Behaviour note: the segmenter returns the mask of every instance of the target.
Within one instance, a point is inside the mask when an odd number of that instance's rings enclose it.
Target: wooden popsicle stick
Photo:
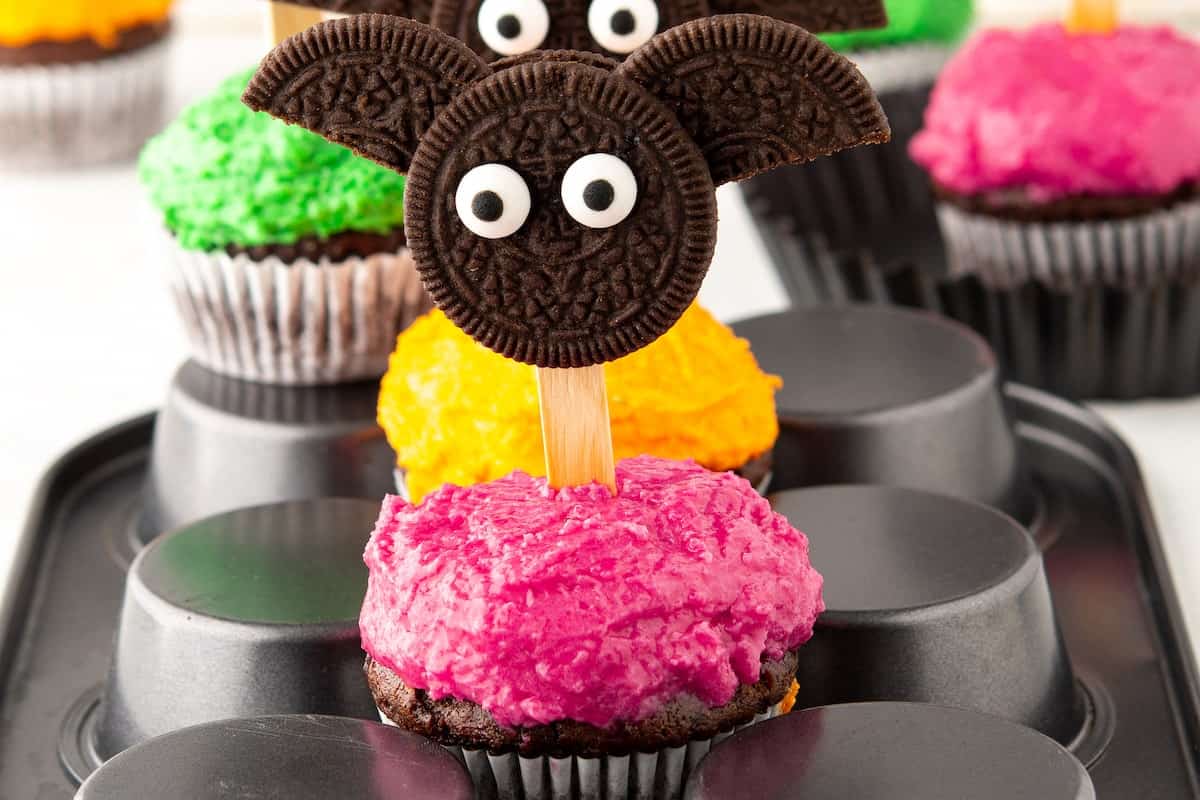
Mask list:
[[[554,489],[597,482],[607,486],[612,493],[616,493],[613,447],[603,364],[585,368],[571,369],[537,368],[537,377],[544,450],[549,483]]]
[[[1070,6],[1067,17],[1066,24],[1068,32],[1075,34],[1108,34],[1113,32],[1117,29],[1119,20],[1117,6],[1117,0],[1070,0]]]
[[[270,45],[274,47],[286,39],[309,28],[323,20],[323,12],[319,9],[299,6],[284,2],[278,2],[272,0],[267,5],[268,24],[267,31],[270,38]]]

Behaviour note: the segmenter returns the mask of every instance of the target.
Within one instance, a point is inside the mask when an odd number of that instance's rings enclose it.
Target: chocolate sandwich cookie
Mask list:
[[[427,291],[451,320],[479,342],[508,357],[542,367],[584,367],[621,357],[650,343],[668,329],[694,299],[712,259],[716,230],[715,186],[861,144],[886,141],[889,128],[872,92],[855,67],[801,28],[760,16],[734,15],[695,20],[653,38],[613,71],[590,55],[573,60],[561,53],[490,67],[463,43],[432,28],[398,17],[364,15],[323,23],[280,45],[265,59],[243,97],[248,105],[318,133],[406,174],[406,234]]]
[[[380,710],[404,729],[421,734],[445,745],[476,747],[483,743],[489,752],[518,752],[523,756],[574,756],[590,758],[618,753],[647,752],[684,745],[691,740],[710,737],[746,723],[780,703],[791,688],[798,663],[795,650],[774,661],[763,661],[759,682],[741,685],[729,703],[712,709],[692,696],[676,698],[652,716],[637,722],[620,722],[606,729],[568,719],[535,726],[506,727],[499,724],[486,709],[473,702],[451,697],[432,700],[426,691],[409,687],[394,672],[368,656],[365,667],[367,679]]]
[[[887,23],[887,13],[881,0],[785,0],[662,0],[497,0],[432,0],[430,24],[459,38],[488,60],[537,50],[570,49],[597,52],[621,58],[637,49],[653,36],[685,22],[721,14],[745,13],[772,17],[813,32],[842,31],[881,27]]]

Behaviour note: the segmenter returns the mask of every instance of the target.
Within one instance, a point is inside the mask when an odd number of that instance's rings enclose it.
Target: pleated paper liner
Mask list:
[[[713,747],[739,731],[777,716],[780,710],[775,706],[746,723],[707,739],[693,741],[684,746],[664,749],[653,753],[636,753],[598,758],[566,757],[524,757],[514,753],[494,755],[482,750],[447,747],[466,766],[472,777],[479,800],[679,800],[690,775]],[[386,725],[396,725],[380,711],[380,718]]]
[[[289,264],[274,256],[258,261],[246,255],[184,250],[167,231],[159,230],[156,246],[186,328],[195,361],[222,375],[280,385],[320,385],[378,378],[384,373],[397,334],[431,307],[407,249],[338,261],[301,259]]]
[[[927,175],[908,157],[908,143],[920,128],[932,84],[884,92],[879,96],[892,128],[892,141],[886,144],[856,148],[802,165],[775,170],[742,183],[742,191],[775,268],[793,301],[807,297],[808,285],[828,286],[832,297],[838,297],[837,276],[844,268],[878,267],[886,270],[919,258],[924,264],[940,256],[938,227],[932,191]]]
[[[806,236],[776,221],[773,240],[777,255],[796,264],[788,289],[794,304],[801,307],[850,303],[884,303],[932,310],[969,325],[986,338],[997,353],[1006,378],[1074,399],[1121,399],[1187,396],[1200,393],[1200,203],[1194,202],[1136,219],[1110,223],[1024,224],[988,219],[952,208],[941,209],[948,258],[916,258],[888,266],[815,252]],[[941,246],[927,240],[923,246],[927,252]]]
[[[70,167],[107,162],[133,156],[148,137],[160,128],[163,119],[168,53],[168,44],[159,42],[128,53],[98,61],[58,65],[36,65],[0,68],[0,169],[23,170]]]

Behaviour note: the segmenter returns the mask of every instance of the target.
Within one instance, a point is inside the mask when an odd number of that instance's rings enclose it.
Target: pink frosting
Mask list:
[[[601,726],[648,717],[685,692],[714,707],[729,702],[740,684],[758,681],[762,655],[774,659],[808,640],[822,605],[822,578],[809,564],[807,539],[738,476],[705,470],[695,464],[643,456],[617,464],[618,496],[597,485],[551,491],[544,480],[520,472],[473,487],[443,486],[417,507],[388,496],[365,555],[371,578],[360,621],[364,649],[413,687],[426,689],[434,699],[450,696],[481,704],[504,726],[534,725],[568,718]]]
[[[992,30],[978,35],[950,62],[939,79],[925,116],[925,129],[911,142],[911,156],[928,170],[937,183],[961,194],[982,194],[990,191],[1023,189],[1036,201],[1083,195],[1163,195],[1200,178],[1200,45],[1167,28],[1123,27],[1113,35],[1069,35],[1060,25],[1048,24],[1023,32]]]

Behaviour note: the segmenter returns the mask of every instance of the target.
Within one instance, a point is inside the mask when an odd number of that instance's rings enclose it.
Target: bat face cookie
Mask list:
[[[888,20],[882,0],[432,0],[430,23],[465,42],[489,61],[538,49],[547,50],[564,49],[596,52],[620,59],[647,42],[654,35],[688,21],[719,14],[748,13],[773,17],[817,33],[883,27]]]
[[[320,25],[284,43],[265,59],[243,98],[252,107],[305,127],[408,175],[405,195],[407,240],[427,290],[449,318],[476,340],[506,356],[543,367],[581,367],[612,360],[645,346],[670,328],[695,297],[711,260],[716,232],[715,185],[859,144],[886,141],[889,129],[872,92],[853,66],[803,30],[764,17],[737,15],[701,19],[658,35],[619,65],[590,53],[537,52],[489,66],[460,41],[424,25],[400,18],[366,15]]]

